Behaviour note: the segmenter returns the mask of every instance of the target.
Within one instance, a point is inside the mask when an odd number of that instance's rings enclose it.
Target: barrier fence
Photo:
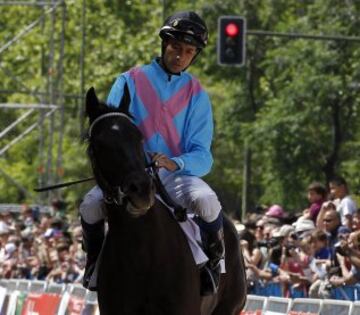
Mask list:
[[[246,304],[244,309],[241,313],[241,315],[360,315],[360,301],[355,301],[357,302],[326,299],[320,299],[298,298],[294,299],[275,297],[265,297],[252,295],[248,295]]]
[[[99,315],[97,296],[95,292],[88,291],[79,284],[64,284],[48,283],[44,281],[16,280],[17,279],[4,280],[3,278],[0,282],[0,315]]]
[[[49,283],[45,281],[35,281],[14,279],[6,280],[2,279],[0,282],[0,315],[99,315],[99,312],[96,293],[87,290],[79,284],[63,284]],[[293,298],[294,299],[271,296],[248,295],[246,304],[244,310],[238,315],[360,315],[360,301],[325,299]],[[272,292],[279,292],[272,284]]]
[[[359,284],[355,285],[349,285],[338,287],[334,287],[330,289],[328,294],[330,299],[356,301],[360,301],[360,285]],[[276,297],[283,297],[284,295],[283,288],[281,284],[277,282],[268,282],[266,283],[256,282],[253,286],[248,293],[252,295],[263,296],[267,297],[271,296]],[[289,290],[289,297],[294,299],[295,298],[307,298],[305,291],[290,287]],[[339,315],[338,313],[333,315]]]

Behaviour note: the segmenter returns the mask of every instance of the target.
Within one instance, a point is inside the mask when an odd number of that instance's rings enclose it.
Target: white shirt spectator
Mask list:
[[[341,217],[341,223],[344,225],[346,225],[346,217],[347,215],[351,215],[351,216],[356,212],[357,208],[357,206],[355,202],[351,197],[352,196],[348,195],[341,199],[341,200],[337,207],[337,211],[340,213]]]

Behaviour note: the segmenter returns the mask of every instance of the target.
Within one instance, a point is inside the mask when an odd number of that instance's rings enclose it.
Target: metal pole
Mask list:
[[[85,75],[84,73],[85,65],[86,41],[86,0],[83,0],[82,3],[81,27],[81,31],[82,37],[81,41],[80,62],[80,93],[83,99],[84,96],[85,90]],[[84,129],[85,119],[85,115],[84,106],[80,106],[79,108],[80,126],[80,133],[82,136]]]
[[[48,72],[47,80],[48,86],[48,94],[49,92],[48,102],[53,104],[55,103],[54,96],[54,64],[55,42],[54,38],[55,34],[55,26],[56,18],[55,9],[51,13],[50,33],[49,46],[49,51],[48,68],[47,66]],[[55,122],[55,116],[51,114],[49,127],[48,132],[48,139],[47,164],[46,169],[47,181],[46,181],[48,185],[52,184],[53,180],[52,171],[53,173],[53,146],[54,142]],[[52,7],[56,8],[56,0],[51,0]],[[48,199],[50,199],[50,195],[47,195]]]
[[[65,115],[64,111],[65,101],[63,95],[63,63],[65,40],[65,30],[66,14],[66,10],[65,1],[61,0],[62,4],[61,18],[61,32],[60,36],[61,38],[60,43],[60,47],[58,65],[58,87],[57,91],[59,96],[60,108],[60,117],[59,134],[57,156],[55,177],[55,182],[59,182],[58,181],[59,176],[62,176],[62,156],[64,133],[65,119]],[[57,192],[58,198],[60,193],[61,192]]]
[[[1,1],[0,4],[1,5],[5,5],[7,6],[12,5],[16,5],[21,6],[19,5],[28,6],[45,6],[49,5],[49,2],[44,2],[46,1],[40,2],[41,1],[33,2],[15,1],[8,2],[10,1],[5,2]]]
[[[34,109],[30,109],[30,110],[26,112],[22,115],[16,120],[11,124],[6,127],[5,129],[0,132],[0,139],[4,136],[10,131],[17,125],[22,121],[28,117],[33,111],[34,113]]]
[[[8,174],[3,170],[0,167],[0,174],[4,177],[15,186],[16,186],[18,190],[22,193],[24,197],[29,196],[33,196],[27,189],[15,180]]]
[[[58,107],[57,105],[47,104],[28,104],[10,103],[0,103],[0,108],[15,109],[57,109]]]
[[[246,217],[246,213],[248,209],[248,192],[250,173],[250,151],[247,140],[246,142],[245,140],[244,147],[244,161],[243,172],[242,203],[241,220],[243,223]]]
[[[0,93],[3,94],[14,94],[12,93],[23,94],[33,96],[38,98],[42,96],[42,97],[47,95],[47,92],[39,91],[35,91],[27,90],[29,91],[19,90],[4,90],[0,89]],[[83,96],[75,94],[59,93],[55,93],[55,96],[63,96],[64,98],[83,99]],[[1,65],[0,67],[1,69]]]
[[[331,41],[331,40],[336,41],[349,41],[360,42],[360,37],[356,36],[348,36],[334,35],[336,36],[330,35],[310,35],[298,33],[287,33],[275,32],[259,30],[246,30],[246,35],[262,36],[277,37],[282,37],[296,39],[305,39]]]
[[[22,37],[29,33],[42,19],[42,17],[39,18],[30,24],[28,25],[21,31],[12,39],[0,48],[0,55],[6,50],[13,44],[16,42]],[[44,15],[50,13],[51,13],[55,10],[56,6],[55,6],[50,9],[44,12]]]
[[[1,149],[0,150],[0,156],[4,154],[9,148],[18,142],[22,139],[28,134],[35,128],[39,125],[39,123],[35,123],[29,127],[21,134],[8,143],[6,146]],[[52,109],[44,116],[47,117],[53,113],[56,109]],[[53,118],[53,115],[52,116]]]

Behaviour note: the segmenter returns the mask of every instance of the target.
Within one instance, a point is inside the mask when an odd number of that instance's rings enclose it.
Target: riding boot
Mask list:
[[[208,263],[200,269],[201,285],[201,295],[204,296],[216,294],[218,289],[220,280],[221,269],[220,262],[221,259],[224,259],[225,255],[225,250],[224,235],[223,228],[221,228],[217,231],[209,231],[204,235],[203,239],[204,249],[209,259]]]
[[[92,275],[95,269],[96,263],[104,241],[105,233],[104,220],[102,220],[93,224],[87,224],[81,217],[81,222],[83,234],[83,249],[87,254],[87,258],[83,280],[83,286],[88,289],[92,291],[96,291],[98,289],[95,287],[89,286]]]

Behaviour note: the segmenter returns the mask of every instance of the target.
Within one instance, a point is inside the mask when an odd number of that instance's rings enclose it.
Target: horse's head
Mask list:
[[[119,107],[117,108],[110,107],[105,104],[98,101],[94,88],[90,88],[86,96],[86,112],[89,119],[89,127],[88,136],[89,142],[88,153],[97,183],[104,193],[105,201],[111,203],[115,203],[119,205],[126,203],[126,208],[129,213],[134,216],[139,216],[144,214],[150,209],[154,202],[155,189],[151,178],[145,170],[146,167],[145,156],[143,148],[143,136],[133,122],[128,110],[130,100],[127,87],[126,86],[123,98]]]

